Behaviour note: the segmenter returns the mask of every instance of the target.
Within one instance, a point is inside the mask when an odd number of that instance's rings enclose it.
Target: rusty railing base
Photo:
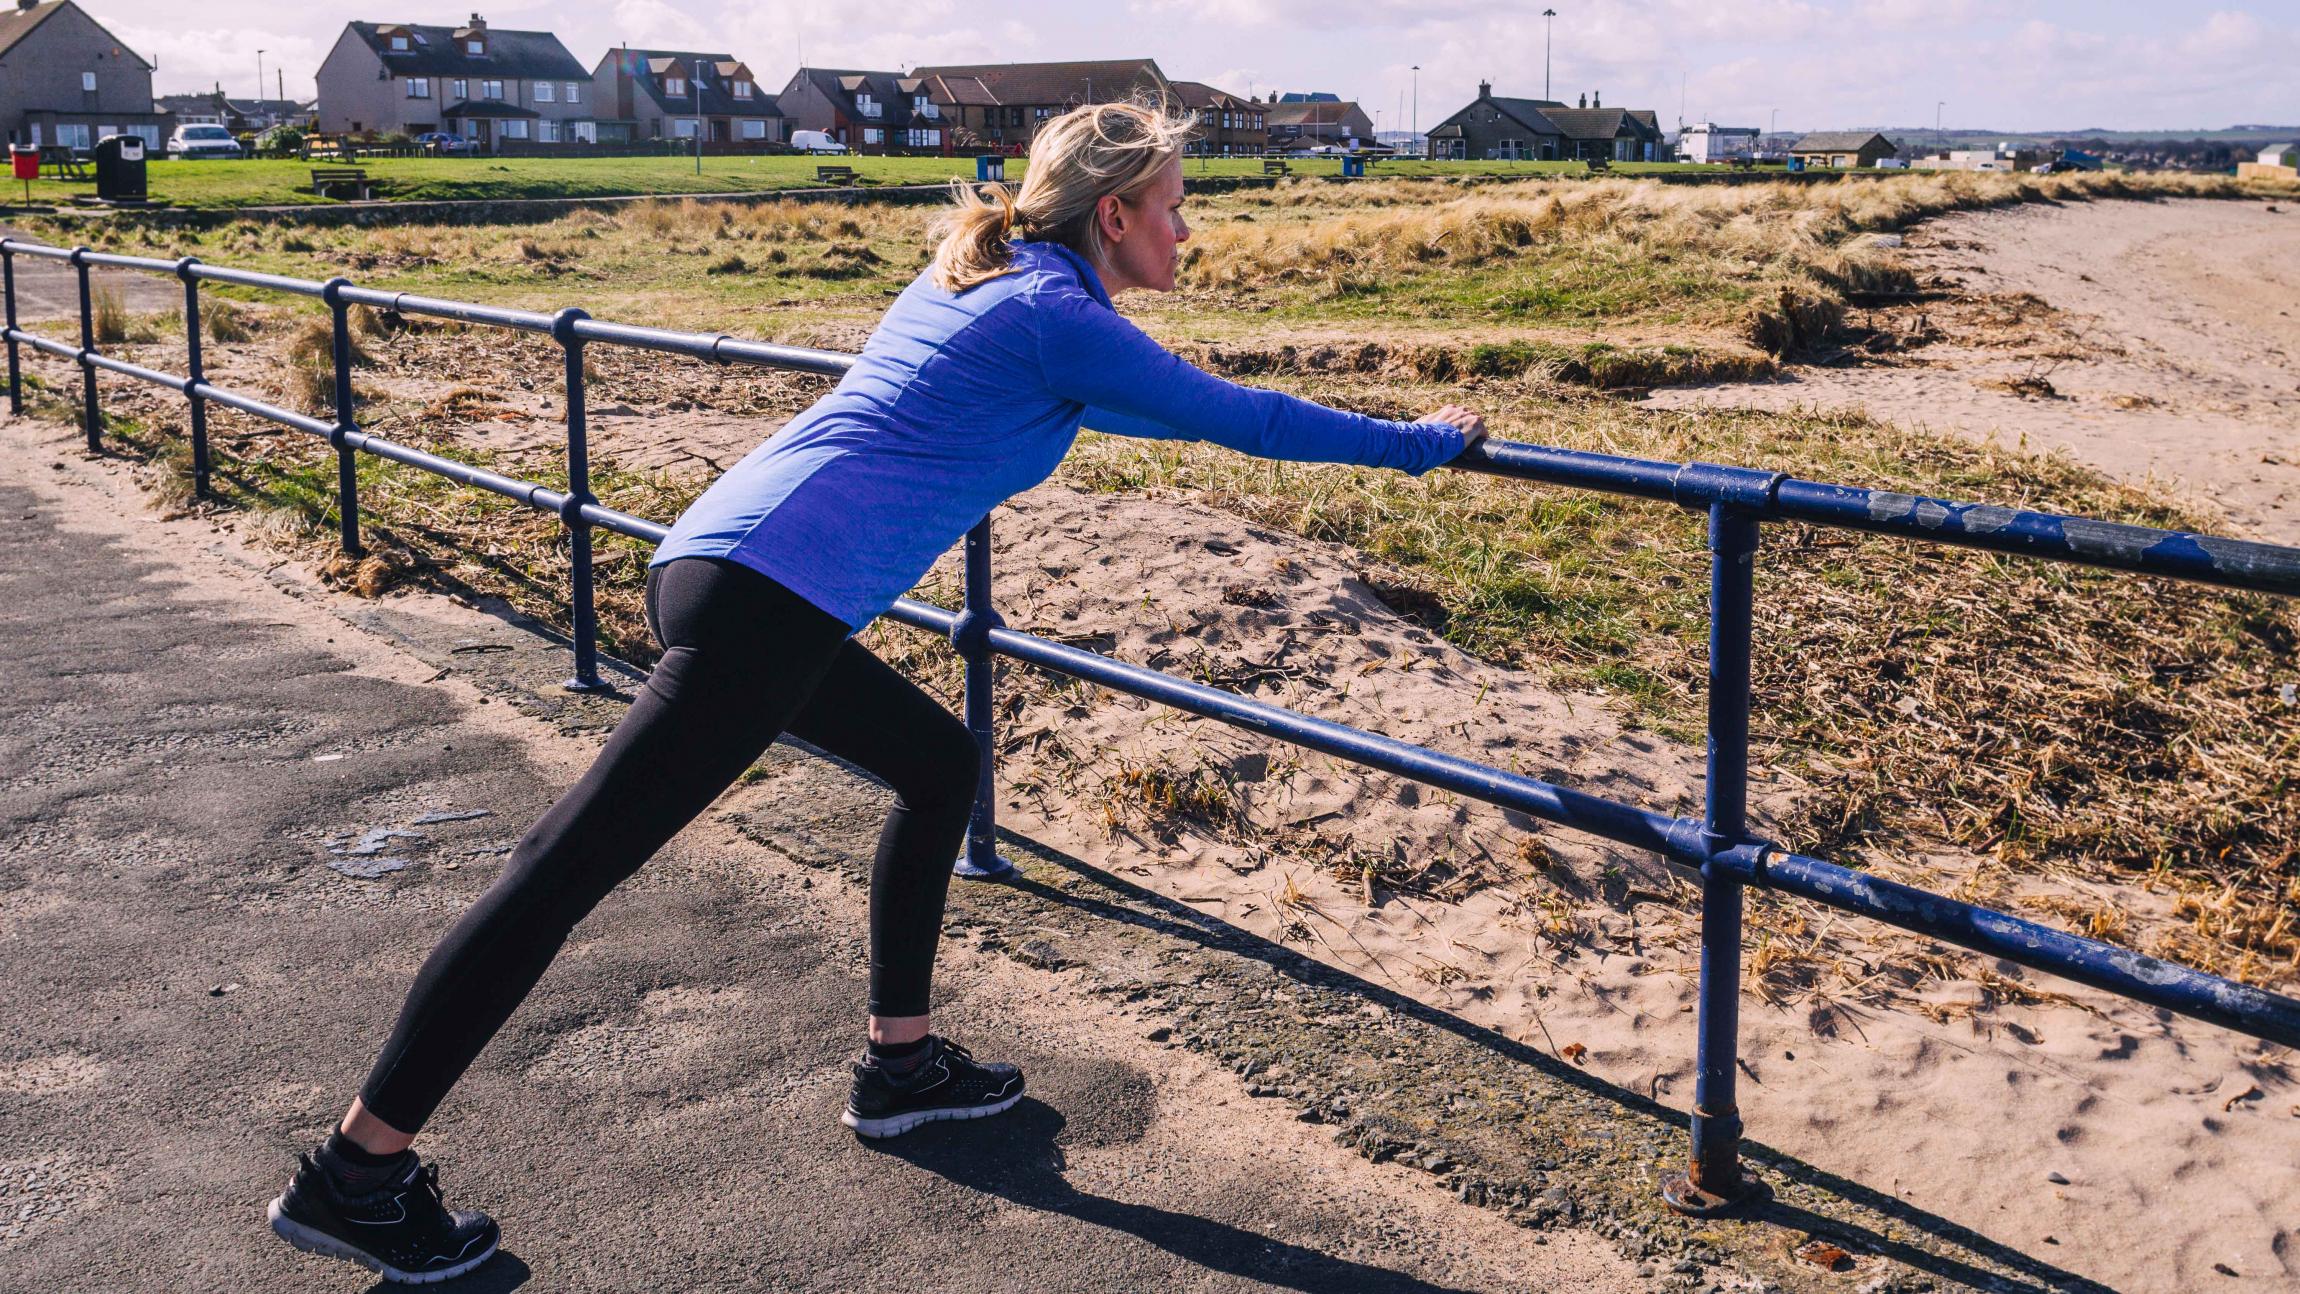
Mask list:
[[[1729,1194],[1718,1194],[1695,1184],[1690,1171],[1676,1171],[1664,1176],[1660,1189],[1661,1198],[1669,1208],[1680,1214],[1693,1217],[1719,1216],[1759,1205],[1771,1199],[1771,1190],[1762,1180],[1745,1174],[1741,1175],[1737,1187]]]

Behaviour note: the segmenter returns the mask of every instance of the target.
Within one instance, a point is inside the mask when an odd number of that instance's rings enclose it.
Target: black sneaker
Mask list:
[[[927,1060],[907,1075],[896,1079],[866,1059],[853,1065],[853,1081],[842,1123],[863,1137],[890,1138],[932,1121],[977,1119],[1002,1113],[1017,1103],[1024,1093],[1024,1078],[1016,1066],[1005,1064],[979,1064],[962,1045],[930,1034]]]
[[[271,1229],[300,1251],[350,1260],[375,1272],[388,1282],[418,1284],[445,1281],[475,1269],[496,1253],[499,1227],[485,1213],[445,1210],[435,1168],[409,1153],[405,1169],[389,1183],[366,1195],[345,1196],[325,1169],[309,1155],[299,1155],[300,1167],[283,1193],[268,1206]]]

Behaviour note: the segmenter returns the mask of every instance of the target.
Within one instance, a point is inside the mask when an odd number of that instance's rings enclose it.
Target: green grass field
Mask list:
[[[851,164],[863,185],[923,184],[974,176],[973,157],[855,157],[782,155],[761,157],[704,157],[700,163],[681,157],[585,158],[381,158],[358,163],[377,184],[377,197],[400,201],[677,195],[822,187],[815,177],[818,164]],[[176,206],[215,209],[334,203],[309,191],[310,164],[293,158],[238,161],[152,161],[147,171],[150,196]],[[1374,163],[1373,174],[1394,176],[1573,175],[1586,173],[1580,162],[1454,162],[1410,160]],[[1186,162],[1188,177],[1262,175],[1261,158],[1208,158]],[[37,180],[30,185],[30,201],[61,205],[94,193],[93,181]],[[1287,159],[1293,175],[1338,176],[1337,159]],[[1624,173],[1714,170],[1693,165],[1628,163],[1613,168]],[[1018,180],[1028,167],[1024,159],[1009,159],[1006,177]]]

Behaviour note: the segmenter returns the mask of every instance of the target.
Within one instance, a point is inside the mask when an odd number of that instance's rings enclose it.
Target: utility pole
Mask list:
[[[1936,101],[1936,146],[1945,147],[1945,139],[1942,128],[1942,111],[1945,106],[1945,101]]]
[[[708,127],[703,112],[701,96],[704,61],[698,58],[694,63],[691,90],[695,105],[696,115],[695,174],[700,177],[702,170],[703,137]]]
[[[1547,100],[1550,95],[1550,32],[1557,24],[1557,9],[1542,9],[1541,14],[1541,97]]]
[[[264,49],[260,48],[256,50],[258,69],[257,85],[255,98],[260,101],[261,97],[261,86]]]
[[[1418,64],[1412,66],[1412,95],[1413,99],[1412,126],[1412,133],[1418,137],[1418,74],[1419,68]]]

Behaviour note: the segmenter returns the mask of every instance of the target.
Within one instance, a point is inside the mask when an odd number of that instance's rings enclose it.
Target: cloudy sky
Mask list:
[[[255,88],[259,47],[267,96],[284,70],[289,95],[310,95],[316,68],[348,19],[456,23],[475,1],[493,26],[552,30],[587,67],[614,43],[731,52],[776,86],[800,64],[887,69],[943,62],[1153,57],[1170,77],[1203,80],[1240,93],[1322,89],[1360,100],[1386,130],[1413,122],[1417,63],[1420,125],[1443,119],[1489,78],[1499,93],[1539,98],[1543,89],[1544,7],[1552,7],[1552,98],[1600,90],[1609,105],[1655,108],[1666,124],[1687,119],[1798,129],[1931,124],[1939,110],[1949,126],[1979,129],[2185,129],[2300,120],[2300,0],[2186,6],[2130,0],[1984,3],[1976,0],[1541,0],[1516,5],[1459,0],[917,0],[866,7],[835,0],[439,0],[410,12],[325,0],[280,9],[276,0],[76,0],[140,53],[158,60],[158,93],[223,86],[242,96]]]

